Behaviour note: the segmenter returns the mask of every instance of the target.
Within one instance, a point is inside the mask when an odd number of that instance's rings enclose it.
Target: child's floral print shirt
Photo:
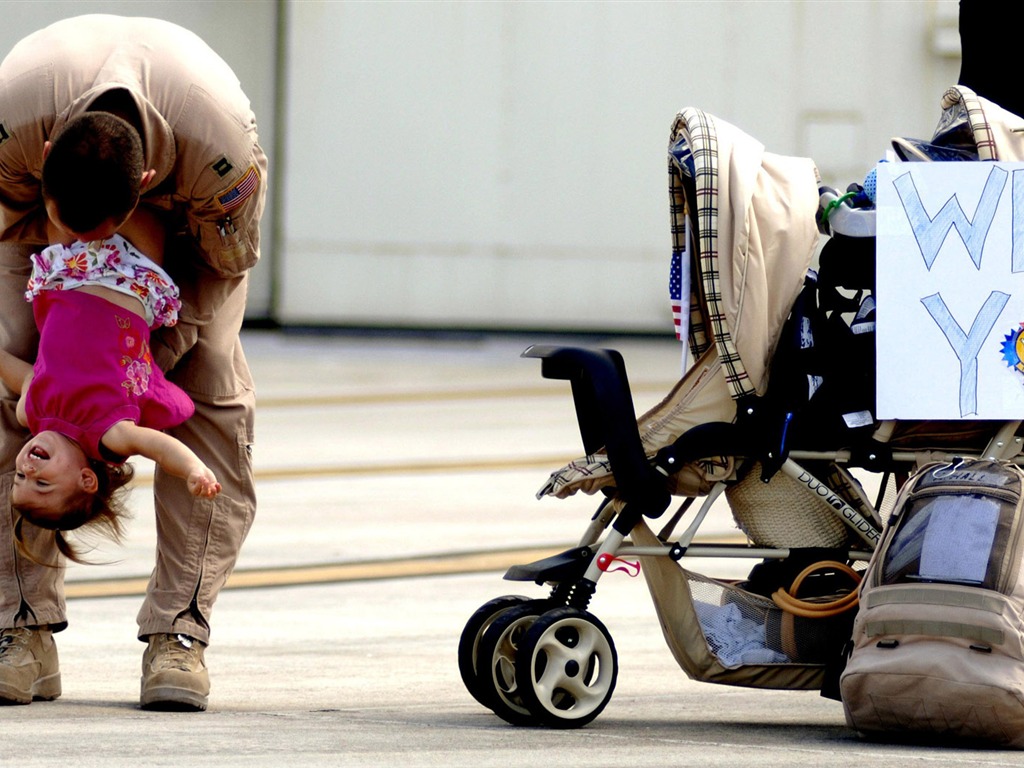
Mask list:
[[[25,296],[30,303],[42,290],[69,290],[87,285],[98,285],[138,298],[144,307],[146,320],[151,328],[176,325],[181,305],[178,288],[163,269],[118,234],[107,239],[84,243],[77,241],[70,245],[52,245],[32,256],[32,271]]]

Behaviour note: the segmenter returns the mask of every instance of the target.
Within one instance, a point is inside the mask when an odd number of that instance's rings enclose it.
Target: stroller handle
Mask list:
[[[624,362],[621,354],[614,350],[542,345],[531,345],[522,353],[522,357],[542,359],[542,375],[546,378],[567,380],[571,383],[578,424],[586,453],[593,454],[602,449],[607,453],[614,477],[618,496],[644,516],[654,518],[660,516],[671,503],[664,475],[650,465],[641,442]]]

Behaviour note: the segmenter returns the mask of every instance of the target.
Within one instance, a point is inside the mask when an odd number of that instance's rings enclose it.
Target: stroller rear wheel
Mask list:
[[[481,636],[478,647],[476,669],[476,686],[483,703],[503,719],[514,725],[535,725],[537,720],[521,699],[516,672],[516,659],[519,647],[527,631],[539,615],[547,609],[549,603],[544,600],[533,600],[510,608],[497,615]]]
[[[605,708],[613,693],[617,677],[617,655],[609,632],[598,619],[586,611],[569,607],[559,607],[546,612],[533,622],[519,646],[516,662],[516,677],[520,699],[541,725],[558,728],[578,728],[590,722]]]
[[[464,684],[471,695],[481,704],[488,707],[488,698],[481,688],[477,674],[478,650],[482,636],[499,615],[510,609],[530,601],[530,598],[519,595],[505,595],[486,602],[471,615],[464,628],[458,646],[458,660],[460,673]]]

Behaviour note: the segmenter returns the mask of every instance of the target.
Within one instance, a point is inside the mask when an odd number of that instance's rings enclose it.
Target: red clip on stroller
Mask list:
[[[673,247],[693,275],[687,335],[694,363],[664,400],[636,420],[623,360],[616,351],[532,346],[522,356],[541,359],[543,377],[570,380],[586,456],[553,473],[539,495],[567,496],[581,490],[605,497],[576,547],[545,560],[510,568],[504,578],[549,586],[549,593],[538,599],[509,594],[487,602],[469,618],[459,642],[459,663],[464,683],[478,701],[512,724],[573,728],[592,722],[610,701],[617,677],[616,648],[605,626],[587,609],[602,575],[616,557],[639,558],[670,649],[685,672],[696,680],[753,687],[820,691],[834,698],[854,615],[859,574],[879,538],[884,496],[920,461],[971,455],[1011,458],[1021,453],[1020,422],[877,422],[874,416],[874,207],[861,191],[843,196],[821,188],[812,161],[773,155],[741,130],[690,107],[678,114],[670,137],[669,160]],[[958,86],[944,97],[944,134],[965,137],[982,159],[994,159],[998,140],[975,94]],[[713,504],[723,493],[749,544],[694,544],[694,537]],[[683,568],[684,557],[749,557],[755,562],[748,579],[737,583],[706,577]],[[873,502],[849,471],[851,467],[879,474],[881,493]],[[656,533],[649,525],[669,508],[673,495],[684,500]],[[819,232],[827,237],[815,272],[808,270],[819,246]],[[692,516],[681,535],[675,530],[686,515]]]

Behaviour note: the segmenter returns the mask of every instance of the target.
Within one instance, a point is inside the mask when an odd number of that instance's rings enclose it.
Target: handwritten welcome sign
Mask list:
[[[941,163],[883,163],[877,167],[877,417],[885,419],[1024,419],[1024,163],[945,162]]]

